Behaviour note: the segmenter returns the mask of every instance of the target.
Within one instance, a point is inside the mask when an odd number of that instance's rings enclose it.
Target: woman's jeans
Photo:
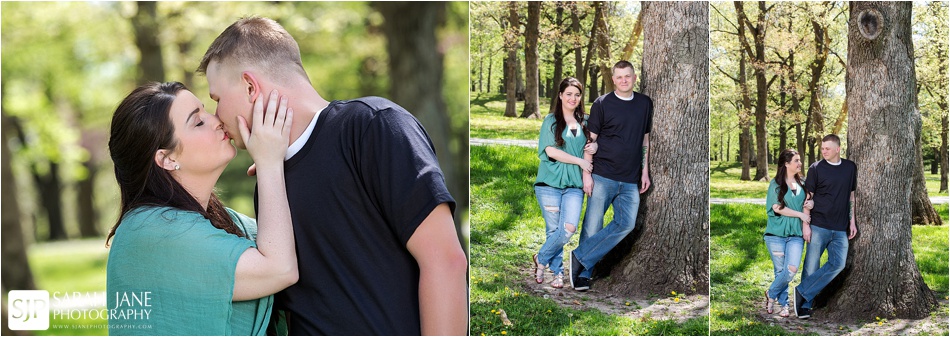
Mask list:
[[[804,241],[802,237],[796,236],[783,237],[777,236],[765,235],[764,240],[769,251],[773,265],[775,278],[768,290],[768,298],[778,298],[778,303],[783,306],[788,304],[788,285],[793,279],[799,268],[801,262],[804,245]]]
[[[575,188],[567,188],[561,189],[548,186],[535,186],[535,191],[546,226],[546,239],[538,253],[538,261],[543,265],[548,265],[554,274],[563,273],[563,249],[577,229],[584,197],[583,189]]]

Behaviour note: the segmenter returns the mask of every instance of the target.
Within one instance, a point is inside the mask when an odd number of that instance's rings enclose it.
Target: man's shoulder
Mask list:
[[[634,102],[638,99],[647,103],[652,104],[653,102],[652,98],[649,96],[636,91],[634,91]]]
[[[857,166],[855,162],[848,159],[842,158],[841,160],[843,164],[856,169],[856,165]]]

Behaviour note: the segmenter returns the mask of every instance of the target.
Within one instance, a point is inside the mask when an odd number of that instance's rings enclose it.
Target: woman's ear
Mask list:
[[[177,170],[179,166],[178,166],[177,162],[168,156],[172,153],[166,149],[160,149],[156,151],[154,159],[156,164],[166,170],[171,171]]]
[[[254,103],[260,94],[262,89],[255,75],[249,71],[244,71],[242,74],[242,79],[244,83],[245,88],[245,92],[247,96],[249,103]]]

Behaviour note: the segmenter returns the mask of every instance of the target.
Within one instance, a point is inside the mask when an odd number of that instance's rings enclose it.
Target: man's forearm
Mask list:
[[[463,259],[462,263],[437,270],[420,270],[419,296],[420,304],[420,322],[422,335],[466,335],[468,331],[468,299],[465,278],[467,266]]]

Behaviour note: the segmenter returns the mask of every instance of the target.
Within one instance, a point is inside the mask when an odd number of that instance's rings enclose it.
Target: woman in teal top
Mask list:
[[[562,288],[564,283],[563,268],[563,247],[576,231],[584,196],[581,170],[592,171],[591,159],[596,147],[588,146],[589,132],[586,127],[582,99],[583,88],[581,83],[573,77],[567,77],[560,83],[558,99],[551,114],[546,116],[540,130],[538,153],[540,160],[536,181],[534,187],[546,226],[546,239],[539,252],[532,257],[536,283],[544,283],[544,271],[548,266],[554,275],[551,285],[555,288]]]
[[[259,223],[223,206],[213,191],[215,183],[236,152],[220,120],[207,112],[199,99],[178,82],[146,84],[136,89],[118,105],[112,120],[109,148],[120,190],[121,213],[106,242],[111,241],[107,270],[107,298],[109,313],[109,333],[115,335],[265,335],[270,320],[273,294],[295,283],[297,279],[297,267],[293,233],[283,177],[283,161],[288,145],[292,114],[285,99],[278,102],[277,92],[272,92],[264,115],[264,97],[258,94],[253,97],[253,121],[241,121],[241,136],[256,165],[260,204]]]
[[[790,148],[781,152],[777,165],[777,173],[768,188],[766,202],[768,218],[764,236],[764,240],[771,257],[775,278],[765,293],[766,297],[765,306],[766,310],[769,314],[773,314],[773,307],[776,302],[782,306],[780,316],[789,317],[788,286],[797,272],[801,261],[804,244],[802,236],[802,222],[809,222],[810,218],[806,210],[806,198],[807,194],[803,186],[801,174],[802,165],[799,154]],[[811,207],[810,201],[807,207]]]

